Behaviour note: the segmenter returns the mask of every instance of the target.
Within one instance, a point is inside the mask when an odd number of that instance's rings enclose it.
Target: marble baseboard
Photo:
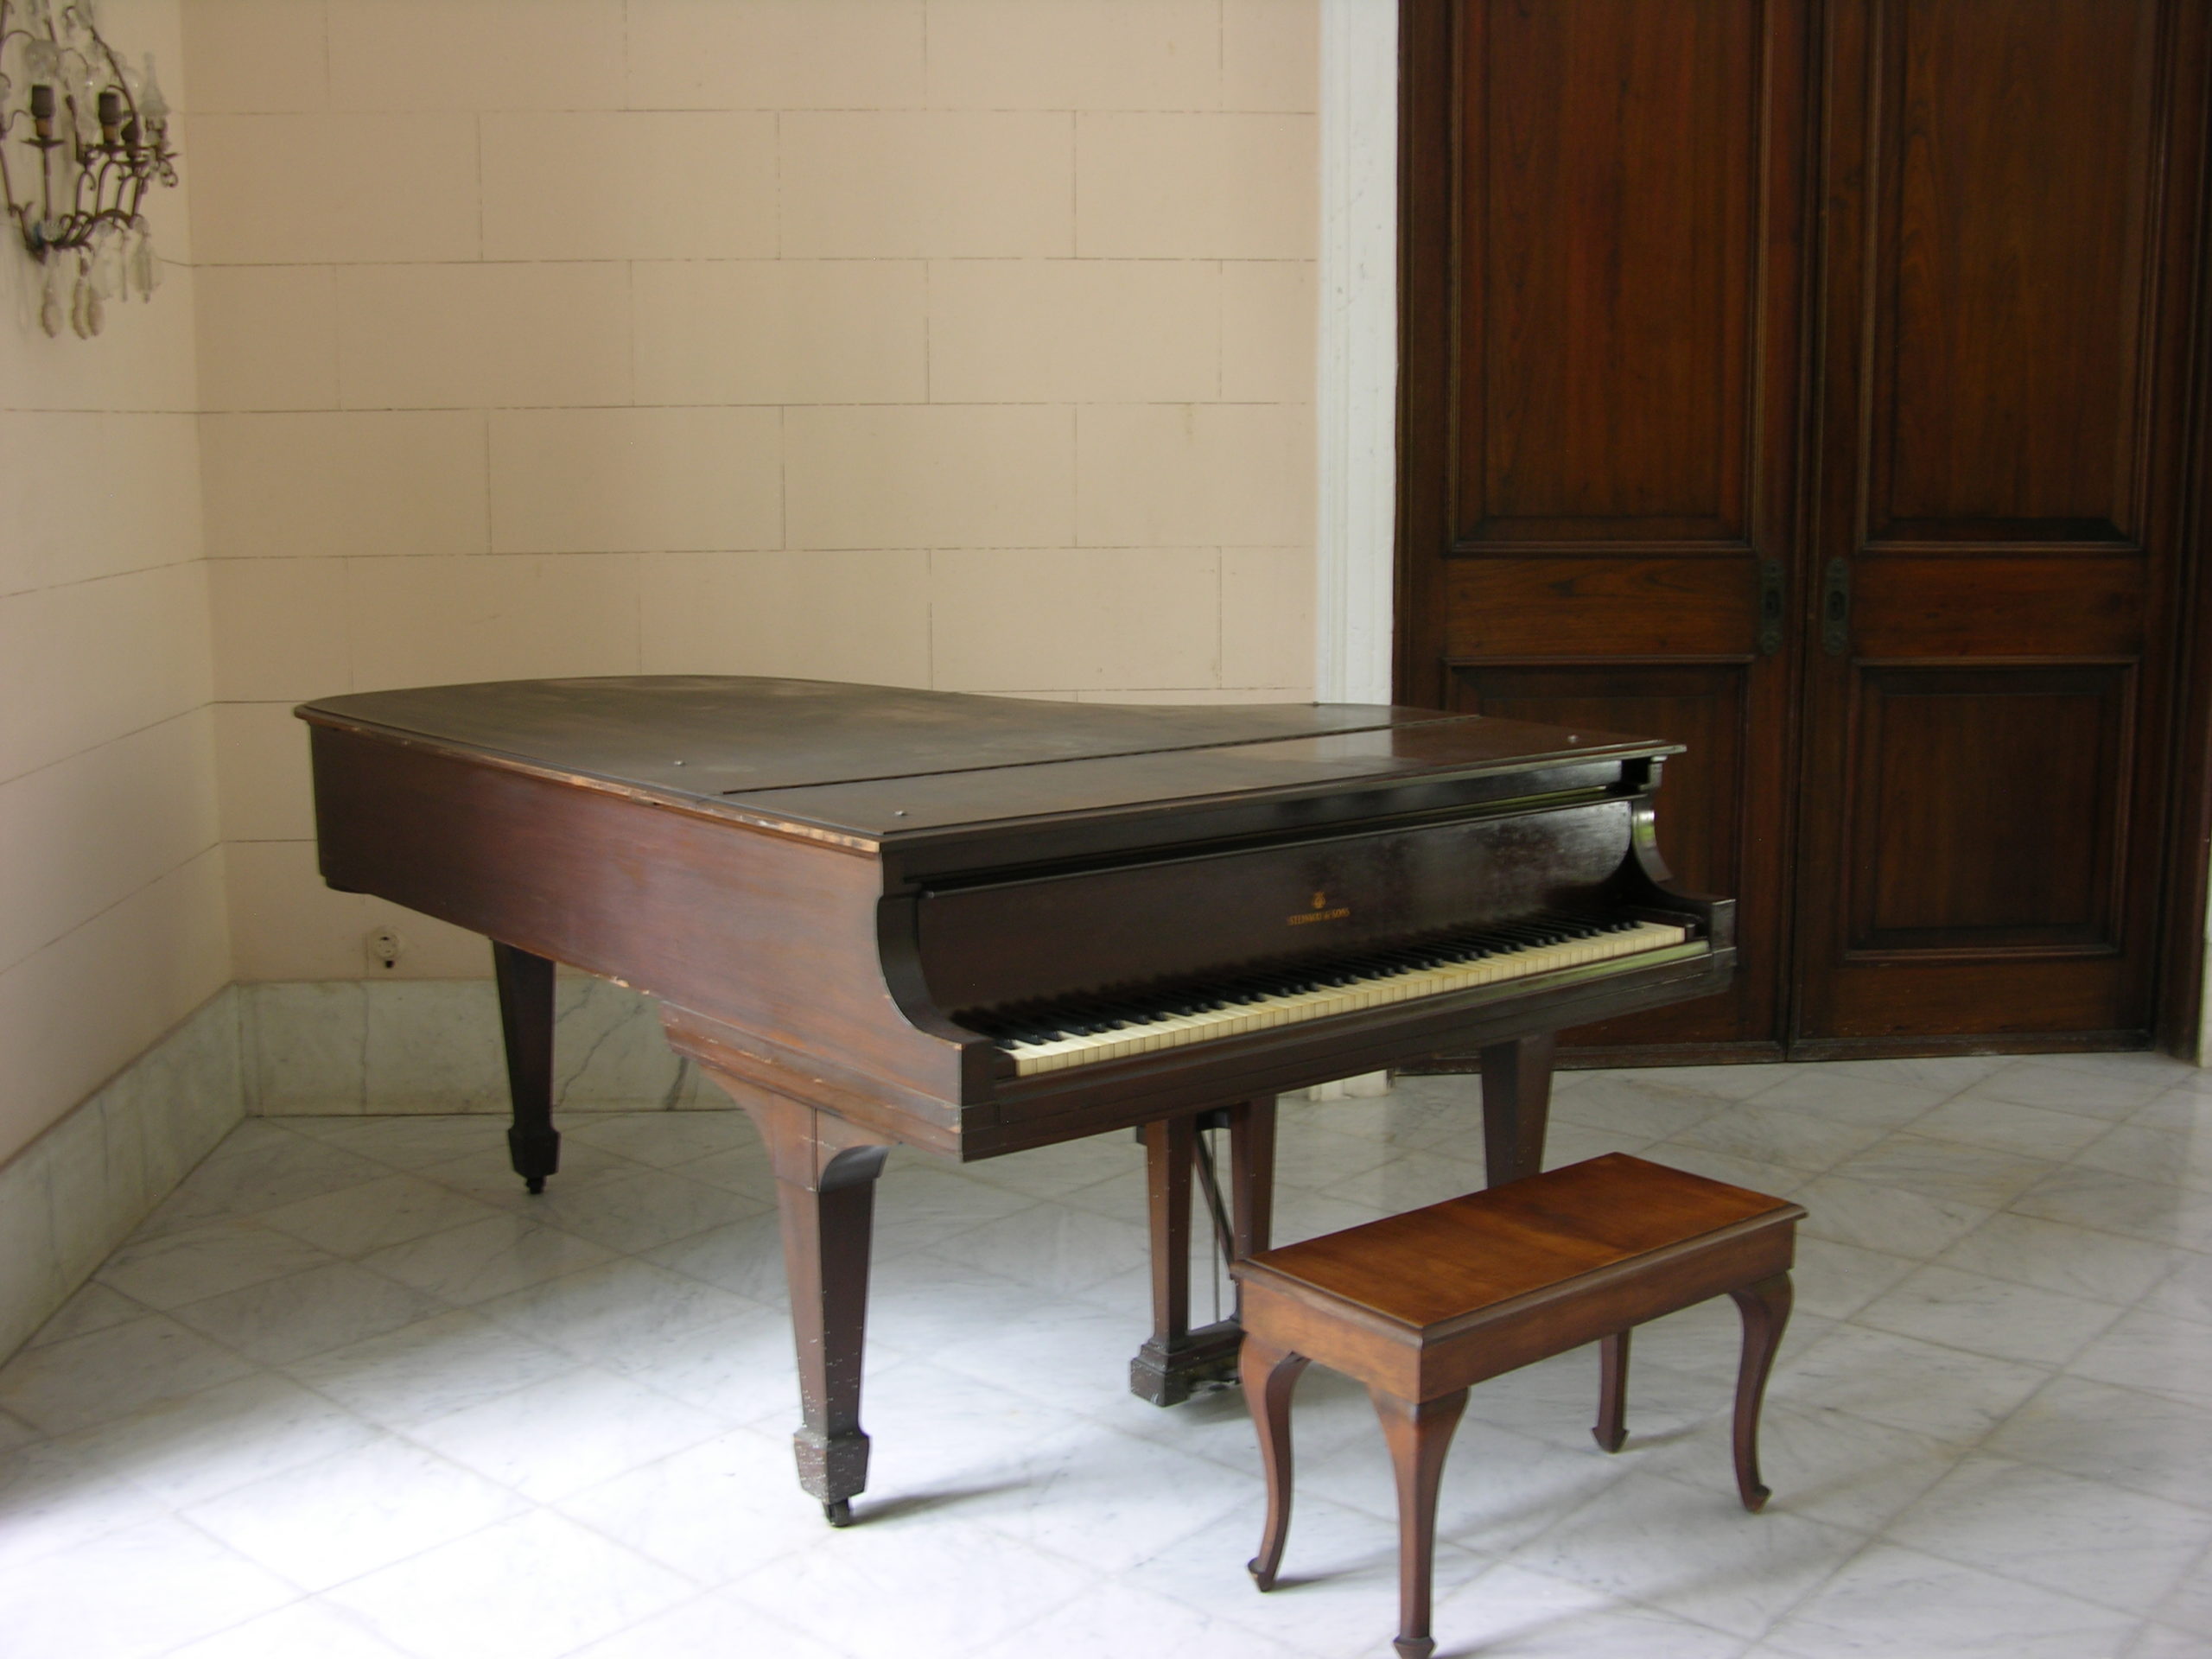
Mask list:
[[[228,986],[0,1169],[0,1357],[19,1346],[215,1146],[244,1116],[238,988]]]
[[[505,1112],[508,1104],[496,990],[490,981],[336,981],[249,983],[238,987],[247,1112],[266,1116]],[[563,974],[556,989],[556,1103],[573,1109],[642,1110],[727,1107],[728,1101],[666,1046],[653,1000],[608,982]]]

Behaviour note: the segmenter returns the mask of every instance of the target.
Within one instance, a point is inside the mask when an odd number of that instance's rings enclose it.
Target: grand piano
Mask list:
[[[1166,1404],[1234,1363],[1236,1323],[1190,1326],[1188,1251],[1199,1125],[1219,1118],[1230,1129],[1230,1249],[1267,1247],[1277,1093],[1446,1054],[1480,1054],[1488,1179],[1494,1184],[1539,1168],[1558,1029],[1722,989],[1733,970],[1732,903],[1671,890],[1655,845],[1653,791],[1671,744],[1466,715],[1368,705],[1083,706],[777,678],[652,677],[509,682],[349,695],[308,702],[321,874],[334,888],[372,893],[490,937],[513,1097],[512,1162],[534,1192],[558,1169],[551,1096],[553,967],[564,963],[654,995],[669,1039],[754,1119],[775,1170],[801,1379],[800,1482],[838,1525],[865,1484],[868,1444],[859,1414],[874,1180],[894,1143],[967,1161],[1136,1126],[1147,1143],[1155,1326],[1131,1368],[1137,1391]]]

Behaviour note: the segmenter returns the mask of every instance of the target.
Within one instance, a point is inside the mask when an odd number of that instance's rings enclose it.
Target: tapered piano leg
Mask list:
[[[1192,1330],[1190,1322],[1190,1262],[1192,1237],[1192,1174],[1197,1154],[1197,1116],[1183,1115],[1145,1125],[1154,1314],[1154,1331],[1131,1363],[1130,1386],[1139,1396],[1163,1407],[1181,1402],[1202,1382],[1227,1379],[1236,1373],[1242,1330],[1234,1317]],[[1275,1099],[1268,1096],[1228,1108],[1231,1162],[1230,1198],[1232,1249],[1240,1256],[1268,1248],[1271,1221],[1275,1119]]]
[[[532,1194],[543,1193],[547,1177],[558,1171],[560,1135],[552,1125],[554,1036],[554,963],[548,959],[495,940],[493,945],[512,1115],[508,1135],[512,1165]]]
[[[1555,1038],[1548,1033],[1488,1046],[1480,1051],[1487,1185],[1494,1187],[1541,1172],[1547,1132]]]
[[[739,1084],[709,1071],[749,1112],[764,1137],[775,1173],[801,1393],[803,1424],[793,1438],[800,1484],[821,1503],[831,1526],[850,1523],[850,1500],[865,1488],[870,1442],[859,1420],[874,1185],[889,1147],[834,1116]]]

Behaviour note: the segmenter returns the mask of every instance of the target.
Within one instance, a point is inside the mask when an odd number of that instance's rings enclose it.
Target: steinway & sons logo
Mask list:
[[[1345,918],[1351,913],[1350,906],[1332,906],[1328,893],[1321,889],[1312,893],[1310,908],[1306,912],[1291,914],[1286,920],[1294,926]]]

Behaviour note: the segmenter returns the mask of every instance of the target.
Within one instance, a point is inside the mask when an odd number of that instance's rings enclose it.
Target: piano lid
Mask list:
[[[296,712],[314,722],[363,728],[721,807],[749,818],[776,817],[874,838],[976,822],[1225,794],[1673,753],[1675,745],[1466,715],[1369,704],[1125,705],[1074,703],[782,678],[660,676],[499,682],[356,694],[310,701]]]

